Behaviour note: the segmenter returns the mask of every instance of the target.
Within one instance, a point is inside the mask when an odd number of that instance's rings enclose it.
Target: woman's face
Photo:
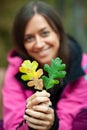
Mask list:
[[[56,58],[56,56],[57,56],[60,43],[58,42],[60,41],[58,36],[51,27],[43,16],[39,14],[35,14],[28,23],[25,30],[24,40],[25,38],[24,45],[24,46],[27,52],[30,56],[36,60],[43,66],[45,64],[50,64],[50,62],[52,58]]]

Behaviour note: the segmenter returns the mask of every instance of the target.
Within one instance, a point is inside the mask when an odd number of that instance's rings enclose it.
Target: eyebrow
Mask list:
[[[39,31],[42,31],[48,28],[46,27],[41,28]]]
[[[48,28],[46,27],[44,27],[40,29],[39,32],[40,33]],[[25,37],[31,36],[33,34],[31,33],[27,33],[29,34],[25,34]]]

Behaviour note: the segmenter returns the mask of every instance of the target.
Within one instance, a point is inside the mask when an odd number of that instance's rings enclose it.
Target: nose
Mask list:
[[[44,46],[44,42],[42,38],[40,36],[36,36],[36,45],[35,43],[36,48],[42,48]]]

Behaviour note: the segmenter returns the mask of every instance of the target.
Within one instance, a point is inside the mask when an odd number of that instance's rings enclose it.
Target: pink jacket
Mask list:
[[[23,117],[25,112],[26,99],[33,94],[33,91],[24,89],[24,88],[21,83],[17,81],[17,79],[13,76],[19,71],[18,69],[22,62],[22,59],[19,57],[18,56],[12,57],[13,52],[11,52],[8,56],[9,65],[6,72],[4,85],[3,88],[3,104],[4,108],[3,112],[4,126],[4,130],[15,130],[24,119]],[[71,87],[72,85],[72,83],[68,84],[64,90],[58,103],[57,102],[57,106],[56,110],[59,120],[59,126],[58,130],[72,130],[72,125],[76,116],[83,108],[87,108],[87,55],[85,54],[83,54],[82,61],[82,68],[84,69],[85,73],[85,75],[80,77],[75,83],[73,88]],[[28,126],[24,123],[20,129],[18,130],[29,130]]]

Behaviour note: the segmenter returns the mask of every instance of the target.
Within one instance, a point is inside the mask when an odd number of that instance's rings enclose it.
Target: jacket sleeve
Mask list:
[[[3,98],[3,116],[4,126],[4,130],[16,130],[16,129],[24,119],[23,117],[25,112],[26,98],[27,98],[24,92],[25,91],[21,85],[16,79],[13,75],[12,77],[12,73],[8,74],[8,72],[5,77],[4,85],[3,88],[2,92]],[[22,124],[19,130],[23,130],[24,128],[24,126],[26,130],[30,130],[29,129],[26,125],[26,124],[23,123],[23,127]]]
[[[71,130],[80,130],[79,127],[80,125],[81,130],[85,130],[87,129],[87,122],[86,124],[87,120],[87,78],[86,80],[85,75],[79,78],[79,79],[72,83],[68,84],[63,92],[59,101],[57,104],[57,114],[59,118],[59,126],[58,130],[66,130],[64,129]],[[85,109],[86,109],[86,111],[80,111],[84,109]],[[80,120],[77,120],[78,119]],[[86,126],[86,129],[85,128]]]
[[[24,120],[23,120],[16,129],[17,130],[30,130],[30,129],[27,125]]]
[[[74,120],[73,124],[71,125],[73,126],[72,129],[73,130],[87,130],[87,108],[85,109],[83,109],[79,112]]]

